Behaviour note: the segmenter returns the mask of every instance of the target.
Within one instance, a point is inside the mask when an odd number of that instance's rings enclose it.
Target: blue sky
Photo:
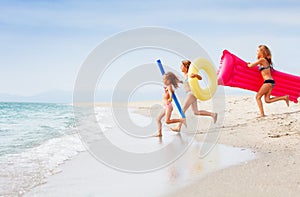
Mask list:
[[[88,1],[70,0],[66,1],[62,0],[30,0],[26,1],[16,0],[0,0],[0,65],[1,69],[0,76],[0,93],[15,94],[29,96],[52,90],[72,91],[76,77],[82,63],[91,51],[104,40],[113,35],[122,31],[145,26],[155,26],[169,28],[184,33],[198,42],[210,55],[216,66],[218,65],[222,51],[228,49],[247,61],[253,61],[256,57],[256,49],[259,44],[265,44],[269,46],[273,54],[273,60],[277,69],[298,75],[300,75],[300,57],[299,53],[300,39],[300,3],[296,0],[284,0],[280,1],[268,0],[243,0],[216,1],[192,0],[182,1],[166,0],[140,1],[136,0],[128,1],[114,0],[106,1],[86,0]]]

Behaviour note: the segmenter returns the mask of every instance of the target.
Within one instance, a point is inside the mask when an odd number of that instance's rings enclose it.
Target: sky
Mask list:
[[[70,0],[0,0],[0,93],[30,96],[53,90],[68,91],[73,91],[76,78],[81,66],[91,51],[106,39],[120,32],[136,28],[149,26],[167,28],[186,34],[196,41],[207,51],[217,68],[223,50],[228,49],[244,60],[251,61],[256,60],[256,50],[258,45],[265,44],[271,49],[275,66],[279,70],[300,76],[300,57],[298,49],[300,45],[300,2],[296,0],[230,0],[226,1],[220,0],[188,0],[184,1],[162,0],[143,1],[135,0],[124,1],[118,0],[88,0],[84,1]]]

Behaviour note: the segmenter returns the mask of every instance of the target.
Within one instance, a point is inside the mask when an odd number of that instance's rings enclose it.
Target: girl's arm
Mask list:
[[[250,63],[251,62],[246,63],[248,64],[248,67],[251,67],[249,68],[254,67],[258,65],[264,65],[265,67],[266,61],[264,58],[262,58],[258,59],[256,62]]]
[[[192,73],[190,77],[193,78],[197,78],[198,80],[202,80],[202,77],[200,75],[193,73]]]

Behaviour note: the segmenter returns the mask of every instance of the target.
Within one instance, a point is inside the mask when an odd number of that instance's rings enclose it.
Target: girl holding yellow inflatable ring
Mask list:
[[[190,86],[188,82],[188,74],[189,68],[191,64],[191,61],[187,60],[183,60],[181,63],[181,71],[183,72],[184,78],[183,84],[184,84],[187,95],[185,102],[183,106],[183,112],[187,112],[185,111],[191,106],[194,113],[194,115],[209,116],[210,116],[213,118],[214,124],[217,120],[217,113],[210,112],[203,110],[198,110],[197,102],[197,98],[195,96],[192,92]],[[198,80],[202,80],[202,78],[200,75],[192,73],[190,77],[193,78],[197,78]],[[180,131],[182,124],[183,123],[179,123],[176,128],[171,128],[171,130],[176,131]]]

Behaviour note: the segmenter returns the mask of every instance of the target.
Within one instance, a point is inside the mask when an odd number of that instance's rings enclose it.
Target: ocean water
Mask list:
[[[62,104],[30,103],[10,103],[2,102],[0,105],[0,196],[19,196],[37,185],[45,183],[47,177],[56,173],[60,172],[59,165],[76,155],[81,151],[85,150],[76,132],[72,105]]]

